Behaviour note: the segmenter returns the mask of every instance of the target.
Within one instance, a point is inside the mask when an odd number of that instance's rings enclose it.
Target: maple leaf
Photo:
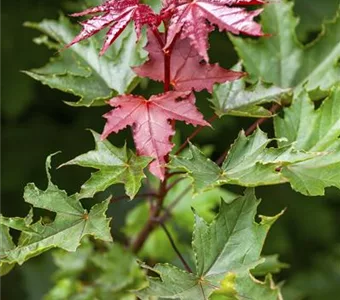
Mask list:
[[[225,69],[216,64],[211,64],[204,62],[195,48],[190,44],[189,39],[185,38],[185,39],[178,41],[174,46],[171,57],[170,76],[171,84],[177,91],[188,91],[194,89],[196,92],[205,89],[212,93],[212,88],[215,83],[221,83],[238,79],[245,74],[242,72],[238,72]],[[164,68],[160,68],[159,65],[164,63],[164,53],[156,38],[150,29],[148,32],[148,43],[145,48],[149,53],[149,60],[141,66],[132,68],[140,77],[148,77],[157,81],[164,81]],[[164,38],[164,34],[160,37]]]
[[[108,120],[102,134],[102,139],[105,139],[111,132],[116,133],[127,126],[132,126],[133,130],[133,135],[138,155],[148,156],[155,159],[149,166],[151,173],[163,180],[165,171],[166,156],[171,150],[174,145],[170,142],[170,138],[175,132],[168,120],[180,120],[194,125],[211,126],[203,118],[202,114],[198,111],[195,105],[195,99],[191,92],[180,92],[172,91],[164,94],[154,95],[148,100],[141,96],[128,95],[124,95],[113,98],[108,103],[116,108],[103,116]]]
[[[111,44],[115,41],[131,20],[133,20],[135,24],[135,29],[137,37],[137,41],[140,37],[141,29],[143,25],[158,26],[160,22],[159,18],[148,5],[143,4],[139,4],[139,0],[108,0],[101,5],[93,7],[78,13],[72,14],[75,17],[101,13],[101,15],[97,15],[85,21],[80,23],[83,28],[79,35],[74,38],[72,42],[65,47],[69,47],[79,42],[92,36],[101,30],[110,27],[106,35],[106,39],[100,52],[100,56],[104,54]]]
[[[252,20],[262,12],[262,9],[248,11],[244,8],[232,6],[240,6],[260,4],[265,3],[261,0],[197,0],[193,1],[187,0],[174,0],[172,1],[165,1],[165,4],[168,8],[164,11],[170,10],[175,11],[171,17],[167,40],[165,47],[166,50],[171,46],[177,34],[181,32],[181,39],[188,37],[193,45],[204,59],[208,62],[208,56],[207,52],[208,46],[208,33],[212,30],[212,26],[206,22],[208,21],[212,24],[217,26],[221,31],[225,30],[234,34],[245,34],[253,36],[263,36],[261,25]],[[172,7],[175,2],[177,8]]]

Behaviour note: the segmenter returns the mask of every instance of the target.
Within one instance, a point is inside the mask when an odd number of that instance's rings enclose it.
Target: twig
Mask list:
[[[192,273],[192,270],[188,264],[185,260],[184,258],[177,247],[170,233],[166,227],[164,223],[161,222],[159,223],[162,228],[167,236],[172,247],[181,261],[183,265],[187,272]]]
[[[171,212],[172,209],[173,211],[173,209],[184,196],[190,191],[192,187],[190,186],[187,187],[187,188],[183,190],[181,194],[178,195],[176,199],[171,202],[167,208],[167,210]]]
[[[161,182],[158,195],[157,195],[155,204],[150,206],[150,211],[148,220],[133,242],[131,248],[134,253],[138,253],[143,246],[152,231],[156,228],[158,224],[155,220],[159,219],[161,213],[163,209],[163,203],[165,199],[167,193],[178,181],[167,187],[168,178],[172,176],[168,173],[168,169],[166,169],[164,181]],[[170,71],[171,56],[173,48],[177,39],[178,35],[177,35],[172,42],[170,46],[165,51],[163,48],[164,64],[164,92],[168,92],[171,88],[170,81],[171,76]],[[154,33],[156,37],[159,41],[160,45],[163,40],[160,35],[158,30],[155,30]],[[167,35],[167,24],[168,23],[164,22],[165,30],[165,38]],[[171,123],[173,130],[175,127],[175,120],[172,120]],[[167,163],[169,160],[169,156],[164,157]],[[193,137],[203,129],[201,128],[198,132],[191,137]],[[218,117],[214,115],[211,121]],[[177,151],[178,154],[181,151]],[[167,215],[171,215],[168,212]],[[165,42],[166,44],[166,37]]]
[[[175,200],[173,200],[167,208],[163,208],[163,202],[166,194],[163,196],[159,196],[156,206],[151,210],[149,218],[147,222],[133,243],[131,247],[132,251],[136,253],[143,247],[144,243],[152,231],[160,224],[164,224],[167,219],[171,216],[171,211],[186,194],[191,190],[191,186],[189,186],[178,195]],[[159,216],[162,210],[164,211],[163,215]],[[168,192],[166,189],[162,191],[166,193]],[[163,183],[166,181],[164,179]]]
[[[168,191],[172,189],[176,184],[177,186],[177,182],[178,183],[184,179],[184,177],[179,177],[181,178],[178,178],[171,184],[166,188],[167,190]]]
[[[182,151],[183,151],[190,141],[206,127],[203,126],[199,126],[186,140],[179,148],[175,153],[175,155],[177,155]],[[212,117],[207,120],[207,122],[211,123],[219,117],[215,114]]]
[[[258,126],[259,126],[265,122],[269,119],[272,119],[270,118],[261,118],[257,120],[245,131],[245,135],[248,136],[254,132]],[[225,159],[228,153],[229,149],[228,149],[216,160],[216,164],[219,165],[221,165]],[[277,103],[276,103],[272,105],[272,106],[269,110],[273,116],[275,113],[280,107],[281,109],[281,105]]]
[[[177,171],[175,172],[169,173],[168,178],[168,179],[172,177],[172,176],[186,174],[186,172],[182,171]]]
[[[130,197],[126,195],[122,195],[117,197],[112,197],[110,201],[110,203],[115,203],[121,201],[119,200],[130,199]],[[152,197],[157,198],[158,196],[158,194],[156,193],[142,193],[137,195],[136,194],[135,198],[148,197]]]
[[[139,251],[143,246],[146,240],[152,231],[153,231],[157,224],[155,221],[159,216],[162,210],[164,200],[167,192],[166,188],[167,180],[167,173],[164,180],[164,181],[160,183],[159,193],[157,198],[156,205],[152,206],[151,205],[149,218],[147,222],[141,231],[138,235],[136,239],[132,244],[131,248],[133,253],[138,253]]]
[[[261,118],[256,121],[245,131],[245,135],[247,136],[253,133],[256,129],[259,126],[263,123],[267,121],[267,120],[271,118]],[[281,105],[277,103],[276,103],[272,105],[272,107],[268,110],[270,111],[272,115],[280,108],[281,108]]]
[[[191,189],[191,186],[189,186],[178,195],[175,200],[172,201],[166,209],[164,207],[163,210],[165,211],[162,216],[158,219],[160,223],[165,223],[166,220],[171,216],[171,212],[174,208]]]

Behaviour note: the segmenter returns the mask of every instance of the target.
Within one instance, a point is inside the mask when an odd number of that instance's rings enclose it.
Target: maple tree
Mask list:
[[[318,40],[302,49],[293,33],[296,22],[289,2],[267,3],[261,0],[163,0],[159,9],[138,0],[90,0],[91,7],[72,14],[72,17],[90,17],[80,22],[80,31],[64,15],[57,21],[45,20],[38,24],[27,23],[45,34],[35,41],[61,51],[43,68],[26,71],[28,75],[52,87],[74,94],[81,99],[72,106],[88,106],[110,105],[113,109],[105,113],[106,124],[101,134],[91,131],[95,142],[95,149],[74,158],[60,166],[77,165],[98,170],[81,186],[79,192],[69,195],[52,183],[50,172],[52,155],[46,159],[47,189],[41,190],[31,183],[25,188],[24,199],[35,208],[47,210],[55,214],[51,221],[35,220],[32,209],[25,218],[0,216],[0,233],[4,242],[0,250],[0,272],[5,275],[16,265],[53,248],[61,248],[54,254],[58,267],[68,273],[67,261],[77,260],[78,265],[68,283],[73,287],[82,283],[82,274],[88,275],[88,284],[78,291],[84,299],[155,299],[241,299],[270,300],[281,299],[280,285],[276,285],[271,275],[287,266],[273,257],[261,256],[264,241],[271,226],[284,212],[272,217],[260,216],[260,222],[255,221],[258,201],[253,187],[289,183],[292,189],[304,195],[323,195],[326,187],[339,187],[340,88],[339,84],[340,30],[339,14],[325,26]],[[214,162],[210,150],[197,147],[190,142],[204,128],[213,128],[212,121],[227,115],[260,118],[239,135]],[[242,61],[229,70],[209,61],[209,35],[215,28],[227,32]],[[128,213],[123,231],[127,237],[121,245],[112,243],[107,213],[108,205],[123,198],[145,198]],[[126,195],[110,197],[86,210],[81,202],[109,189],[116,184],[123,184]],[[131,127],[136,154],[125,145],[119,149],[107,140],[127,127]],[[163,83],[163,91],[148,97],[132,91],[143,79],[144,86],[149,79]],[[209,92],[214,115],[207,121],[196,105],[197,92]],[[168,240],[185,270],[170,264],[154,264],[161,256]],[[176,142],[178,120],[197,127],[182,145]],[[269,119],[273,120],[275,137],[270,137],[258,127]],[[60,275],[56,287],[47,295],[47,299],[58,299],[64,277]],[[224,184],[247,187],[242,196],[223,189]],[[178,227],[188,236],[192,233],[192,248],[183,242]],[[20,231],[20,239],[14,243],[10,230]],[[75,299],[75,290],[69,289],[67,299]],[[312,100],[322,100],[321,106],[315,109]],[[77,251],[81,256],[59,250]],[[137,256],[150,264],[135,261]],[[281,108],[283,115],[274,115]],[[325,50],[320,57],[319,49]],[[96,252],[97,246],[103,254]],[[267,103],[274,103],[270,109]]]

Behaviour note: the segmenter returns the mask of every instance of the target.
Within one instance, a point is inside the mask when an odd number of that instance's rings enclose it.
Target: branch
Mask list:
[[[182,191],[177,197],[167,208],[163,208],[163,204],[165,197],[167,193],[175,184],[179,182],[179,180],[185,177],[180,178],[167,188],[167,181],[171,174],[167,173],[166,174],[165,180],[161,183],[160,188],[159,194],[157,196],[157,201],[155,206],[151,207],[149,218],[147,222],[131,246],[132,252],[137,253],[143,246],[148,237],[151,233],[159,224],[163,224],[171,215],[171,211],[186,194],[191,190],[191,186]],[[162,216],[160,215],[163,210],[164,212]]]
[[[256,129],[259,126],[263,123],[267,121],[268,119],[272,119],[270,118],[261,118],[257,120],[245,131],[245,135],[247,136],[253,133]],[[272,116],[281,108],[281,105],[277,103],[276,103],[272,105],[272,107],[268,110],[271,112]]]
[[[272,118],[261,118],[257,120],[246,130],[245,131],[245,135],[248,136],[252,134],[256,129],[258,127],[265,122]],[[229,150],[227,150],[216,160],[216,163],[217,165],[221,165],[225,159],[227,155]],[[272,106],[269,110],[273,116],[281,107],[281,105],[277,103],[276,103],[272,105]]]
[[[136,239],[133,243],[131,247],[132,252],[134,253],[138,253],[139,251],[143,246],[150,234],[155,228],[157,226],[157,222],[154,221],[158,219],[158,218],[162,210],[163,204],[167,191],[166,187],[167,183],[167,172],[164,181],[160,183],[159,193],[157,198],[156,205],[152,206],[151,206],[149,218],[147,222],[141,231],[138,235]]]
[[[168,173],[168,169],[166,169],[164,181],[161,182],[157,199],[156,204],[150,207],[150,211],[149,218],[147,222],[135,240],[132,245],[132,250],[134,253],[138,253],[151,233],[157,225],[154,220],[158,218],[162,210],[165,197],[168,191],[167,187]],[[169,49],[165,51],[163,49],[164,57],[164,92],[168,92],[170,89],[170,68],[172,49]],[[158,29],[153,29],[153,33],[154,33],[157,39],[163,41],[159,33]],[[167,35],[167,24],[163,24],[165,25],[165,38]],[[174,119],[171,123],[173,128],[175,127],[175,122]],[[164,159],[168,162],[169,156]]]
[[[162,228],[167,236],[169,240],[171,245],[179,258],[181,261],[183,265],[187,272],[192,273],[192,270],[188,264],[185,260],[184,258],[177,247],[170,233],[166,227],[164,223],[161,222],[159,223]]]
[[[167,187],[167,191],[171,190],[177,183],[184,179],[184,177],[179,177],[181,178],[178,178],[171,184]]]
[[[129,199],[130,199],[130,197],[126,195],[120,195],[122,196],[113,197],[110,199],[110,203],[116,203],[120,201],[120,200]],[[142,193],[137,195],[136,194],[135,198],[150,197],[158,198],[158,194],[156,193]]]
[[[175,155],[177,155],[185,149],[185,148],[191,140],[192,139],[202,131],[205,127],[203,126],[199,126],[186,140],[179,148],[175,153]],[[219,117],[215,114],[207,120],[210,124],[211,123]]]
[[[183,198],[191,189],[191,185],[184,190],[183,189],[182,193],[177,196],[176,199],[171,202],[168,207],[164,208],[163,207],[164,212],[162,216],[158,219],[158,222],[165,223],[167,219],[171,217],[171,212],[174,208]]]

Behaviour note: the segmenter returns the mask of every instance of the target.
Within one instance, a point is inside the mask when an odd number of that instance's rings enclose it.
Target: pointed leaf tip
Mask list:
[[[110,105],[116,108],[103,116],[108,120],[102,134],[105,137],[111,133],[115,133],[123,129],[127,126],[133,126],[133,135],[138,155],[150,157],[154,159],[149,166],[151,173],[162,180],[164,179],[166,161],[165,157],[169,154],[173,146],[169,140],[175,133],[175,132],[168,120],[178,120],[195,125],[208,126],[210,125],[204,120],[202,114],[196,109],[194,95],[189,91],[182,92],[176,91],[172,91],[164,94],[154,95],[148,100],[140,96],[126,95],[121,96],[111,99]]]
[[[72,15],[75,17],[95,14],[100,13],[97,15],[93,16],[89,19],[80,23],[83,28],[81,32],[68,44],[68,47],[73,45],[81,41],[89,38],[104,29],[109,28],[106,34],[106,38],[99,55],[103,55],[124,30],[127,26],[129,22],[134,21],[137,39],[139,39],[141,30],[144,25],[158,26],[160,22],[159,18],[150,7],[144,4],[141,4],[137,1],[115,0],[117,1],[107,1],[100,5]]]
[[[170,48],[179,33],[181,39],[189,38],[191,43],[203,58],[208,62],[208,56],[207,52],[208,46],[208,34],[213,29],[212,26],[208,26],[206,20],[215,25],[221,30],[225,30],[234,34],[245,34],[253,36],[262,36],[263,33],[260,25],[252,20],[261,13],[263,9],[249,11],[239,6],[245,6],[250,5],[250,1],[224,1],[202,0],[192,1],[186,1],[177,5],[176,10],[170,21],[168,37],[165,48]],[[262,4],[257,1],[256,4]]]
[[[105,190],[110,186],[114,184],[121,183],[125,185],[125,192],[132,200],[141,187],[141,180],[146,177],[143,172],[144,168],[147,167],[151,160],[149,157],[138,157],[129,149],[127,149],[126,145],[121,148],[117,148],[108,141],[102,139],[102,136],[92,130],[91,130],[95,143],[95,150],[92,150],[73,159],[63,164],[64,165],[77,165],[96,169],[99,171],[92,173],[90,179],[83,184],[78,198],[91,198],[97,193]]]
[[[231,81],[236,80],[244,76],[244,73],[225,69],[216,64],[202,63],[202,58],[194,47],[190,43],[190,39],[186,38],[176,42],[172,50],[171,59],[170,82],[174,89],[178,91],[191,91],[189,90],[199,91],[206,89],[211,93],[214,83],[223,83],[227,81]],[[137,67],[133,67],[133,69],[140,77],[148,77],[157,81],[164,81],[164,68],[159,68],[158,65],[164,61],[163,49],[159,45],[158,41],[150,29],[148,31],[148,43],[145,48],[149,53],[149,60],[142,65]]]

